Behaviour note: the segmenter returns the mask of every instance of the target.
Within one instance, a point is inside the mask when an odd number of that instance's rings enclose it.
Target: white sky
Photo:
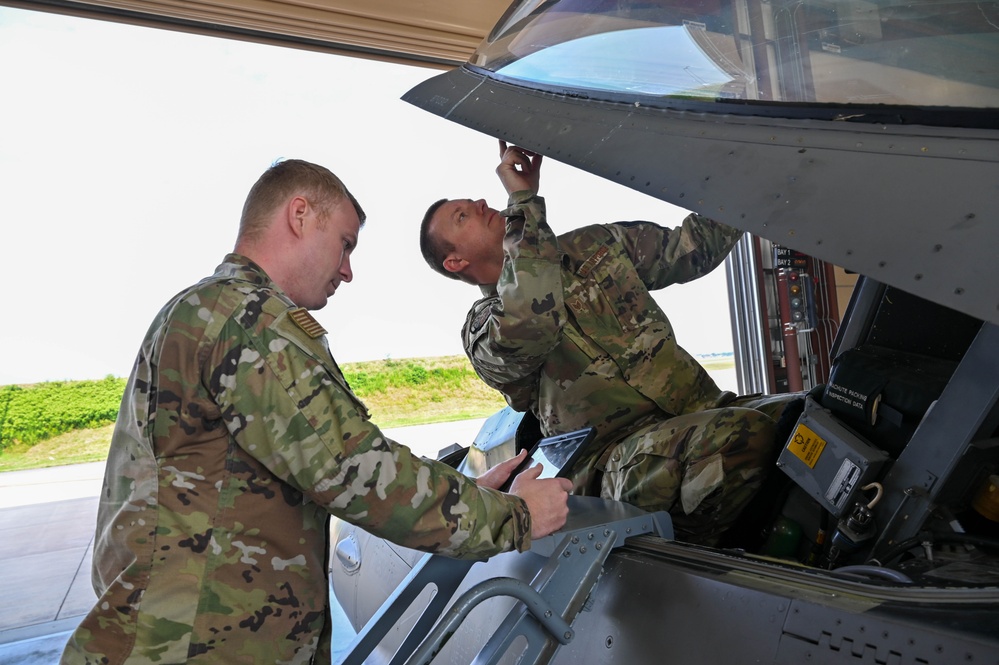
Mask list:
[[[463,354],[458,333],[478,289],[437,276],[423,262],[418,250],[418,225],[426,206],[441,197],[485,197],[493,207],[502,208],[506,197],[493,171],[499,158],[496,140],[401,102],[401,94],[439,71],[0,7],[0,128],[0,384],[127,375],[148,323],[169,296],[211,272],[233,245],[243,199],[256,178],[276,159],[293,156],[325,165],[340,176],[369,216],[352,261],[354,276],[316,317],[328,330],[338,362]],[[591,223],[644,218],[676,226],[687,212],[547,158],[543,167],[541,192],[547,199],[551,227],[560,232]],[[707,277],[660,292],[657,297],[675,325],[679,342],[695,355],[732,351],[723,267]]]

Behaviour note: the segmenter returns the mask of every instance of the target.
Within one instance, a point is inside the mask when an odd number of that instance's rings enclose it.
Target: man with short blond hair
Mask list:
[[[324,329],[310,314],[353,277],[350,261],[365,215],[357,201],[329,169],[292,159],[273,165],[252,188],[244,207],[238,241],[214,273],[171,299],[155,318],[141,346],[123,398],[108,458],[93,555],[93,582],[99,599],[66,644],[61,663],[330,663],[330,626],[328,576],[330,514],[404,546],[455,557],[483,558],[508,550],[522,550],[565,523],[569,484],[563,479],[538,480],[539,466],[515,477],[510,495],[497,491],[521,458],[510,459],[475,481],[440,463],[423,460],[382,434],[347,384],[329,350]]]

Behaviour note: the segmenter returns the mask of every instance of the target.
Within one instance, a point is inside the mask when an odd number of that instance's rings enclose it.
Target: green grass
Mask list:
[[[343,364],[342,369],[353,391],[368,406],[373,421],[381,427],[394,427],[486,417],[507,405],[500,393],[488,387],[478,378],[465,356],[378,361]]]
[[[0,449],[0,472],[104,460],[108,453],[114,420],[126,380],[109,377],[101,381],[58,382],[0,388],[0,419],[0,432],[4,432]],[[341,368],[355,393],[364,401],[377,425],[386,428],[487,417],[505,406],[502,396],[477,378],[465,356],[346,363]],[[46,409],[45,404],[59,406]]]
[[[726,370],[734,368],[735,364],[733,356],[717,356],[719,357],[698,358],[698,361],[707,371]]]
[[[78,429],[40,442],[34,445],[16,444],[0,453],[0,472],[100,461],[106,460],[113,428],[113,424],[93,429]]]
[[[0,386],[0,432],[5,432],[0,450],[0,472],[106,460],[113,428],[113,422],[126,380],[108,377],[100,381],[43,383],[30,386]],[[354,392],[364,401],[377,425],[386,428],[487,417],[505,406],[502,396],[477,378],[465,356],[378,361],[343,364],[342,369]],[[734,366],[733,358],[702,358],[701,363],[710,371],[729,369]],[[39,414],[35,420],[22,414]],[[43,408],[48,403],[56,408]]]

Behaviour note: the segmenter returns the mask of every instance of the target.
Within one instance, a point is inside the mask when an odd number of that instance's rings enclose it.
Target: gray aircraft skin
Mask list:
[[[999,664],[999,526],[995,503],[999,480],[999,230],[999,5],[959,2],[695,0],[678,4],[526,0],[512,5],[466,66],[429,79],[403,98],[439,116],[590,172],[861,275],[836,337],[830,381],[810,391],[777,460],[778,482],[754,509],[769,533],[790,520],[808,533],[827,533],[825,542],[802,541],[779,555],[754,540],[709,549],[674,540],[668,517],[589,497],[571,497],[570,523],[523,554],[507,554],[470,566],[390,545],[340,521],[334,524],[331,584],[359,635],[345,662],[532,663],[880,663]],[[472,475],[508,456],[532,434],[529,419],[505,410],[489,420],[470,449],[445,457]]]

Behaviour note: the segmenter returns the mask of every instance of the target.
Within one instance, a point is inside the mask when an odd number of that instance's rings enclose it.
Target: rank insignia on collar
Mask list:
[[[575,313],[578,315],[584,313],[586,309],[586,304],[584,300],[581,296],[576,296],[566,301],[566,305]]]
[[[306,308],[300,307],[289,312],[289,318],[310,337],[314,339],[326,334],[327,332],[312,316]]]

